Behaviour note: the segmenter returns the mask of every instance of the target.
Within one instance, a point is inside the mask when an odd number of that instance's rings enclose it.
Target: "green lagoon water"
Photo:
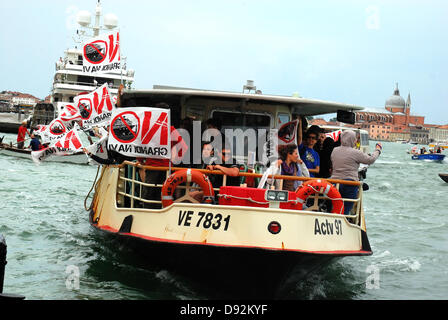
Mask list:
[[[90,226],[87,212],[84,208],[84,200],[91,187],[97,171],[97,167],[47,162],[37,166],[30,160],[4,155],[0,152],[0,232],[6,239],[8,250],[4,292],[24,295],[28,299],[42,300],[103,299],[202,299],[219,298],[219,288],[213,288],[213,296],[200,286],[170,270],[165,270],[152,266],[148,261],[118,242],[114,242]],[[448,299],[448,185],[438,177],[438,173],[448,173],[448,162],[434,163],[413,160],[406,152],[412,146],[396,143],[383,143],[383,153],[374,165],[369,168],[366,181],[371,189],[365,193],[364,205],[369,240],[374,254],[367,257],[347,257],[336,261],[320,270],[301,283],[284,298],[289,299],[339,299],[362,300],[407,299]],[[5,134],[5,141],[14,141],[15,135]]]

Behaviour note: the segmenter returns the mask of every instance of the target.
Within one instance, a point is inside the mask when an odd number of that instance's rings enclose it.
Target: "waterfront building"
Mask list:
[[[411,113],[411,98],[409,93],[406,101],[400,94],[397,83],[393,94],[386,100],[384,108],[365,108],[364,110],[356,112],[356,123],[359,127],[368,131],[371,139],[391,141],[404,140],[412,139],[413,134],[419,141],[423,141],[428,136],[423,128],[424,126],[424,116],[415,115]]]

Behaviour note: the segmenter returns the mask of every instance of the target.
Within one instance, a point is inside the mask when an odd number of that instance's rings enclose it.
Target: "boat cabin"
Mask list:
[[[121,108],[132,107],[158,107],[162,104],[171,109],[171,125],[177,128],[185,128],[191,132],[191,136],[201,134],[203,127],[189,128],[186,119],[202,124],[211,119],[218,123],[220,131],[224,134],[226,129],[240,129],[240,134],[245,134],[245,130],[252,129],[258,133],[262,130],[269,130],[289,121],[304,116],[331,113],[335,113],[339,110],[350,112],[361,108],[355,106],[309,99],[268,95],[185,89],[153,89],[151,90],[124,90],[120,96],[117,106]],[[240,187],[232,187],[226,186],[226,176],[224,176],[222,185],[213,185],[215,204],[269,207],[273,205],[279,208],[291,209],[297,202],[297,198],[294,192],[281,192],[281,182],[279,190],[269,190],[256,187],[269,166],[269,163],[263,163],[257,151],[256,164],[251,166],[249,162],[249,149],[247,145],[248,139],[241,140],[246,144],[243,154],[235,154],[235,147],[232,153],[240,168]],[[125,162],[121,169],[117,193],[117,206],[124,208],[147,208],[162,209],[163,200],[155,199],[146,199],[142,196],[145,188],[163,188],[161,183],[148,183],[142,180],[142,169],[146,171],[157,170],[166,171],[166,178],[170,173],[189,168],[196,168],[202,163],[193,163],[195,157],[191,156],[192,163],[184,163],[171,168],[165,167],[158,168],[145,166],[131,162]],[[173,202],[198,202],[187,194],[192,190],[200,188],[192,183],[187,183],[177,187],[184,190],[177,194],[177,198]],[[314,204],[308,209],[318,211],[324,197],[316,194]],[[308,180],[310,178],[279,176],[278,180],[291,179]],[[192,140],[189,150],[193,152],[196,147]],[[209,174],[223,174],[215,171]],[[234,140],[240,138],[235,134]],[[205,173],[209,170],[198,170]],[[359,199],[347,201],[357,202]],[[270,204],[269,199],[275,200]],[[273,186],[267,189],[276,189]],[[257,169],[251,171],[250,167]]]

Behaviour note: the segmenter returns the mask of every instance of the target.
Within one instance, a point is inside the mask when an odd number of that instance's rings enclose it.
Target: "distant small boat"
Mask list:
[[[443,161],[445,157],[445,155],[444,154],[436,153],[429,153],[427,154],[413,154],[412,156],[412,160],[418,160],[435,161]]]
[[[89,164],[88,159],[83,152],[78,152],[72,155],[60,156],[56,156],[50,157],[45,161],[54,162],[60,162],[76,164]],[[3,154],[27,159],[32,160],[31,151],[30,149],[20,149],[13,146],[9,144],[4,143],[0,143],[0,154]]]
[[[439,177],[444,181],[448,183],[448,174],[439,173]]]
[[[431,148],[435,148],[440,147],[442,149],[448,149],[448,143],[433,143],[429,144],[430,149]]]

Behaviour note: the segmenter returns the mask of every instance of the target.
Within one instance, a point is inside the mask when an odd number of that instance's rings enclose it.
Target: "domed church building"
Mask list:
[[[408,141],[415,137],[421,138],[422,141],[428,137],[427,130],[423,128],[424,124],[424,116],[420,116],[411,114],[411,103],[410,92],[406,100],[400,96],[399,88],[397,82],[393,95],[386,100],[384,108],[366,108],[362,111],[356,112],[356,122],[359,127],[368,130],[371,139],[387,140],[391,141],[402,140]]]

